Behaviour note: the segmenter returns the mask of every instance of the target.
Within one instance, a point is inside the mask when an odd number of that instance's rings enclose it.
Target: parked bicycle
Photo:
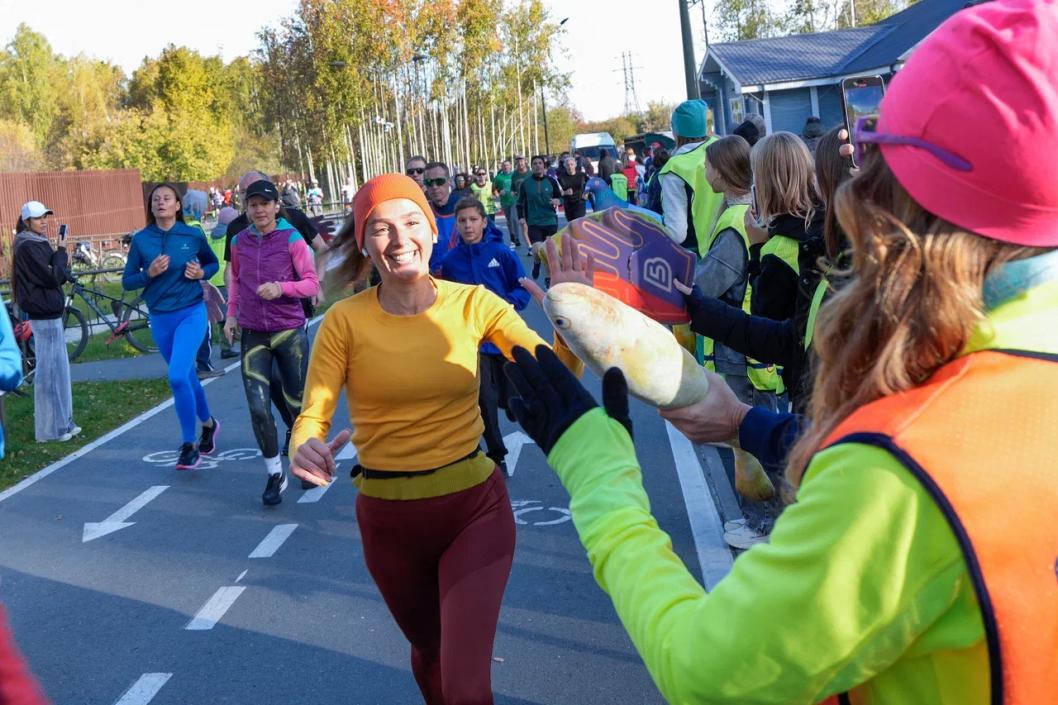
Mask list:
[[[104,325],[112,332],[106,343],[111,345],[116,339],[124,337],[132,347],[142,352],[156,352],[157,348],[150,334],[148,309],[141,296],[129,301],[83,285],[72,275],[63,319],[67,342],[70,347],[69,360],[74,360],[83,352],[93,329]],[[79,297],[97,317],[91,324],[87,322],[83,313],[74,303]],[[100,304],[104,301],[109,301],[110,313],[105,312]]]
[[[127,257],[128,246],[131,241],[131,233],[121,237],[122,248],[107,250],[98,255],[93,249],[90,241],[82,240],[77,242],[70,256],[70,269],[77,275],[89,275],[94,283],[96,275],[100,276],[105,282],[112,283],[120,280]]]
[[[13,302],[7,301],[4,306],[10,319],[16,342],[22,358],[23,385],[32,385],[36,366],[35,348],[31,323],[27,320],[21,320],[15,314]]]

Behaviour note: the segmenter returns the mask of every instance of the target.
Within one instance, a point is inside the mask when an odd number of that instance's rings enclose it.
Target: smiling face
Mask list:
[[[259,231],[265,232],[274,227],[279,208],[279,203],[256,195],[249,198],[246,211],[248,216]]]
[[[176,218],[182,207],[178,196],[174,190],[168,187],[163,186],[155,189],[151,195],[151,211],[157,221],[166,221]]]
[[[364,247],[379,273],[384,283],[388,281],[406,284],[428,275],[429,260],[432,250],[434,235],[428,219],[416,203],[408,199],[399,198],[386,201],[375,207],[366,221],[364,237]]]

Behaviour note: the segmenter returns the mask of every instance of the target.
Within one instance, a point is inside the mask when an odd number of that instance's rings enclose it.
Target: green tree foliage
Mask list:
[[[765,0],[716,0],[710,22],[711,38],[726,41],[733,41],[802,33],[818,32],[876,23],[907,7],[916,0],[786,0],[776,3]]]
[[[57,114],[59,90],[57,80],[60,67],[50,45],[42,35],[21,24],[16,31],[14,37],[0,56],[0,117],[28,126],[33,134],[35,146],[40,151],[46,150],[48,137]]]

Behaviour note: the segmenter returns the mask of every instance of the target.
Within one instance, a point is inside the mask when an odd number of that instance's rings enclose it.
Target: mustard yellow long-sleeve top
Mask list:
[[[291,452],[311,437],[326,439],[341,390],[345,388],[360,464],[373,470],[412,471],[439,468],[463,459],[477,447],[484,428],[478,405],[478,355],[481,342],[493,342],[508,359],[515,345],[532,350],[543,341],[507,303],[481,286],[471,286],[433,279],[438,296],[425,312],[410,316],[389,315],[380,305],[377,286],[335,304],[326,314],[314,343],[301,411],[292,431]],[[418,479],[392,499],[436,496],[463,489],[484,480],[492,470],[491,462],[472,472],[475,476],[446,471]],[[578,375],[583,365],[560,343],[556,352]],[[390,489],[406,484],[403,480],[380,480]]]

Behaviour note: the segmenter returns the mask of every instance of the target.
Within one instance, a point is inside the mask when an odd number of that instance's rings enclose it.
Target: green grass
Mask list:
[[[86,347],[73,363],[77,363],[113,359],[134,358],[144,354],[129,344],[127,340],[123,337],[118,338],[108,345],[107,341],[111,333],[108,330],[89,337]],[[153,340],[149,330],[136,331],[137,340],[143,339],[146,344],[153,345]],[[68,350],[72,350],[74,344],[68,344]]]
[[[136,380],[115,382],[79,382],[73,384],[74,419],[83,429],[80,435],[67,442],[36,443],[34,435],[34,406],[31,387],[24,387],[25,397],[8,394],[4,396],[4,427],[6,439],[6,456],[0,463],[0,490],[10,486],[92,441],[156,405],[170,396],[167,380]]]

